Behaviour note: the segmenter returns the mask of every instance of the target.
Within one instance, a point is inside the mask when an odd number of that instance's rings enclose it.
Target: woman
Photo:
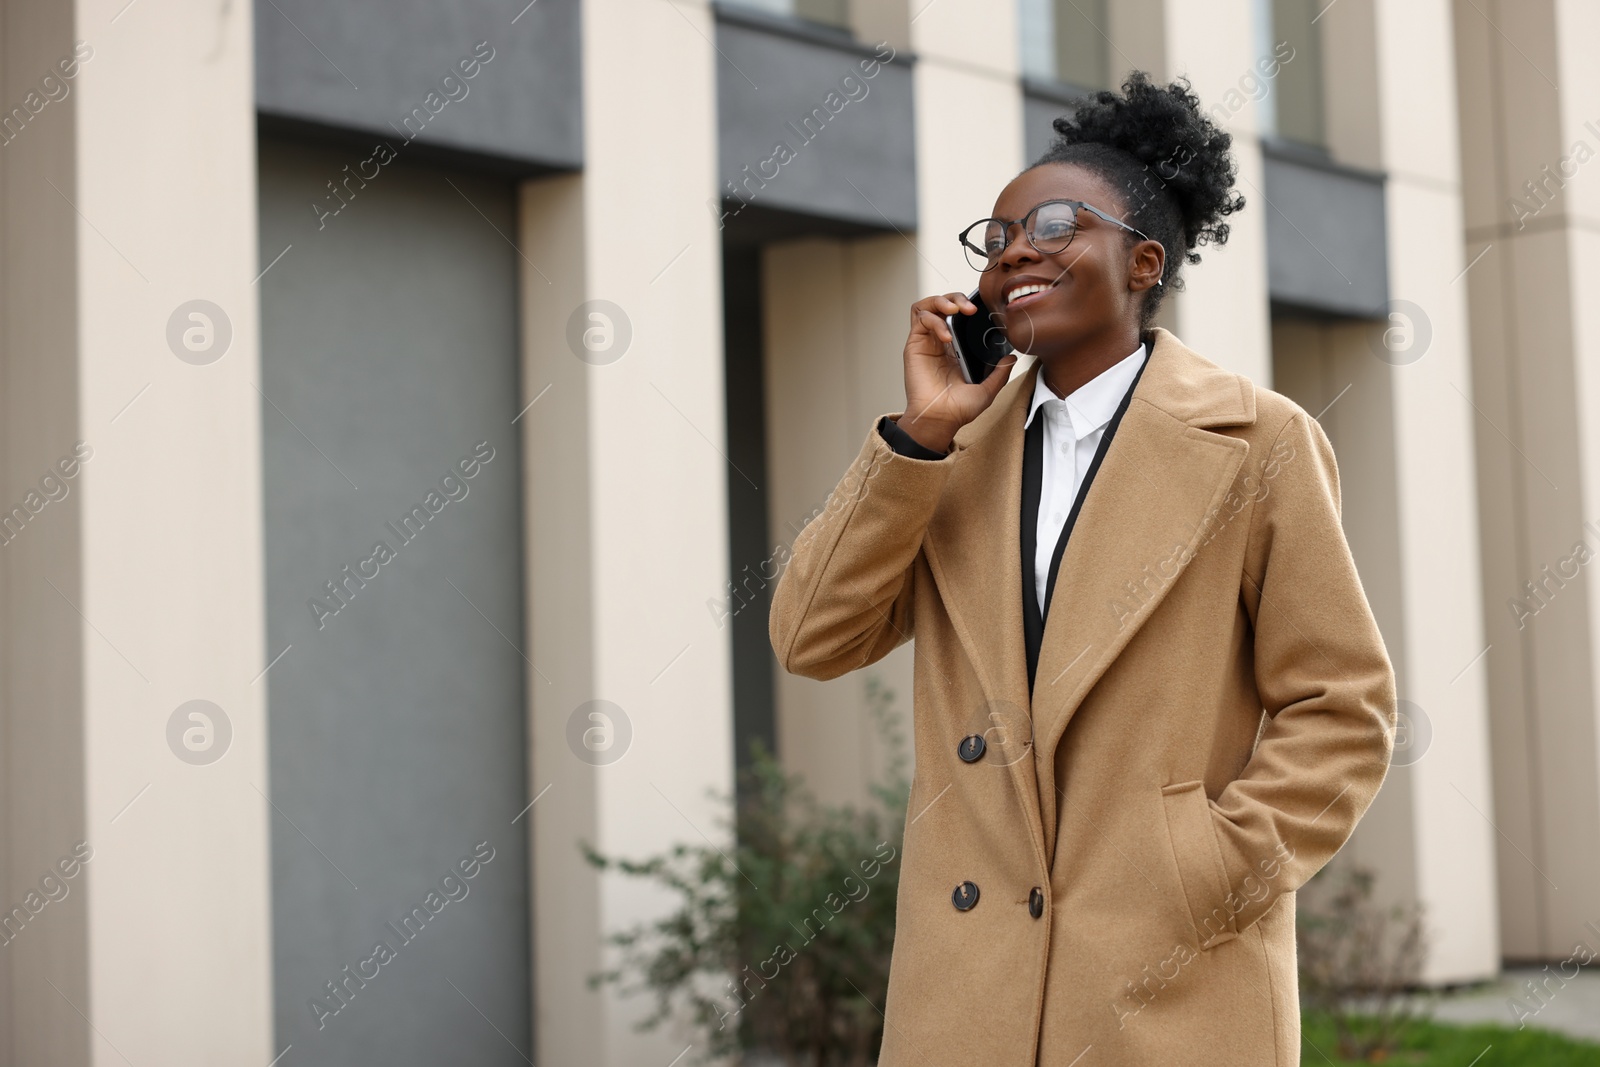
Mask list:
[[[917,301],[904,353],[906,409],[879,419],[827,508],[803,530],[773,597],[770,639],[785,670],[825,680],[870,664],[915,635],[915,773],[908,811],[881,1065],[1284,1065],[1300,1063],[1293,896],[1345,842],[1387,773],[1395,714],[1395,678],[1340,526],[1338,474],[1327,436],[1295,402],[1215,365],[1151,323],[1196,246],[1227,239],[1226,215],[1239,209],[1228,137],[1203,116],[1186,83],[1157,86],[1138,73],[1055,124],[1059,142],[1000,192],[992,214],[962,236],[981,272],[978,290],[1012,345],[1037,360],[1010,382],[1011,354],[982,383],[966,384],[949,353],[945,315],[976,310],[959,292]]]

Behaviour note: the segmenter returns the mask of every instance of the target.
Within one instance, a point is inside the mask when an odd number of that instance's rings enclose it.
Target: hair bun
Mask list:
[[[1188,263],[1199,263],[1196,245],[1226,243],[1230,230],[1225,217],[1244,208],[1245,199],[1233,190],[1237,170],[1230,152],[1232,137],[1205,115],[1186,78],[1164,86],[1152,83],[1145,72],[1136,70],[1129,73],[1120,94],[1102,89],[1071,113],[1053,120],[1058,141],[1039,162],[1093,162],[1101,153],[1071,146],[1100,145],[1124,154],[1138,165],[1139,181],[1130,182],[1128,175],[1105,175],[1133,188],[1126,191],[1130,213],[1140,217],[1165,214],[1157,205],[1141,201],[1166,199],[1168,193],[1181,221],[1182,250]],[[1178,263],[1169,261],[1168,274],[1175,273]],[[1176,260],[1176,248],[1169,246],[1169,260]]]

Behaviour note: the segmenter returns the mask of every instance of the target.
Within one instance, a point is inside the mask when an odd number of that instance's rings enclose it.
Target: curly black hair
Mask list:
[[[1102,89],[1070,113],[1052,121],[1058,139],[1029,169],[1047,163],[1069,163],[1088,168],[1121,192],[1126,221],[1163,245],[1166,255],[1161,286],[1149,289],[1141,311],[1141,329],[1149,329],[1167,290],[1183,287],[1179,272],[1183,262],[1200,263],[1196,245],[1225,243],[1230,232],[1225,217],[1244,208],[1244,197],[1232,191],[1237,169],[1229,150],[1233,139],[1205,115],[1186,78],[1164,86],[1153,84],[1146,72],[1135,70],[1123,82],[1121,95]]]

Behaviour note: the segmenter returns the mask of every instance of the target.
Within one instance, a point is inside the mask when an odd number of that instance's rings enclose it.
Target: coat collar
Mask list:
[[[1085,501],[1061,562],[1031,697],[1028,689],[1021,594],[1020,521],[1024,427],[1039,370],[1037,361],[1008,384],[984,413],[956,433],[949,461],[954,465],[927,533],[926,552],[954,628],[977,671],[986,701],[983,709],[955,709],[1000,727],[1017,742],[1002,747],[1045,867],[1053,860],[1056,810],[1055,749],[1083,699],[1169,591],[1211,524],[1205,518],[1222,502],[1248,451],[1246,441],[1208,431],[1255,422],[1255,389],[1249,379],[1226,371],[1186,347],[1172,333],[1157,327],[1147,365]]]

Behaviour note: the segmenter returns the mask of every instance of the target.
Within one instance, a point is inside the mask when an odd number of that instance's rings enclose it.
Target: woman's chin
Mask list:
[[[1035,354],[1060,346],[1064,335],[1071,333],[1068,323],[1057,308],[1035,310],[1023,308],[1008,313],[1004,328],[1007,339],[1019,352]]]
[[[1014,332],[1008,328],[1006,335],[1008,341],[1014,349],[1020,353],[1037,356],[1052,351],[1060,345],[1055,331],[1033,330],[1025,324],[1022,329]]]

